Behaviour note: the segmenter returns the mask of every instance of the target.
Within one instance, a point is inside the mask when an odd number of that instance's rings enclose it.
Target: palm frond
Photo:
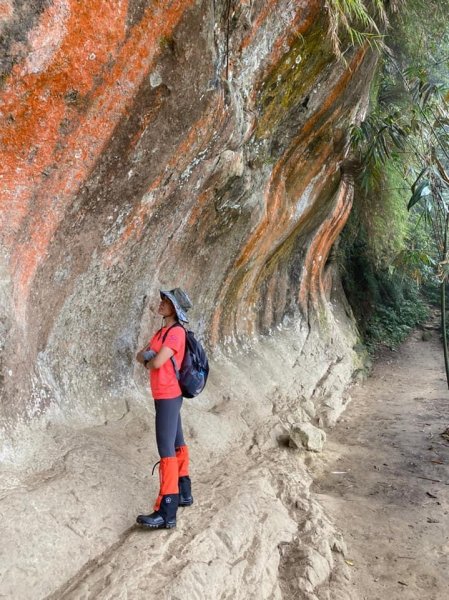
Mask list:
[[[332,42],[335,54],[340,58],[344,58],[341,48],[343,34],[348,36],[352,46],[367,44],[379,51],[385,49],[384,38],[381,30],[385,29],[388,24],[388,19],[385,7],[385,0],[372,0],[368,6],[364,0],[326,0],[326,6],[329,17],[329,24],[328,33]]]

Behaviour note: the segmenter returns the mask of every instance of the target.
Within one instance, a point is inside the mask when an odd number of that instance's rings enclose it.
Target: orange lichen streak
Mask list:
[[[212,320],[212,340],[216,341],[225,334],[232,335],[233,331],[244,329],[246,323],[246,333],[250,335],[254,332],[255,319],[242,317],[249,307],[255,307],[259,298],[260,276],[268,261],[290,237],[294,231],[298,232],[307,226],[317,209],[315,203],[326,181],[332,176],[343,156],[335,153],[331,138],[326,141],[341,113],[338,101],[343,95],[351,79],[356,73],[366,55],[366,48],[360,48],[329,90],[323,102],[316,111],[311,114],[273,168],[265,190],[265,212],[246,240],[222,288],[221,296],[216,302],[217,309]],[[319,287],[321,270],[325,263],[330,249],[349,216],[352,192],[345,183],[332,214],[316,232],[317,239],[308,250],[304,275],[311,269],[312,273],[305,276],[299,294],[299,300],[302,310],[307,314],[306,296],[310,292],[316,300]],[[232,299],[238,296],[239,300],[235,305],[242,308],[242,315],[234,313],[234,321],[224,317],[221,307],[232,304]],[[294,213],[299,198],[308,193],[309,185],[313,196],[295,219]],[[307,148],[317,146],[313,159],[308,155]],[[322,263],[317,259],[322,255]]]
[[[140,204],[128,215],[122,234],[109,249],[104,258],[105,264],[110,265],[122,255],[130,241],[138,241],[141,237],[151,213],[171,195],[175,192],[179,184],[177,177],[170,178],[168,185],[162,185],[168,174],[180,173],[187,167],[189,162],[195,157],[200,148],[206,145],[213,134],[218,122],[224,117],[222,97],[220,96],[210,103],[207,112],[191,127],[186,136],[177,147],[169,161],[164,167],[164,172],[154,180],[144,193],[148,199],[153,192],[155,197],[154,201],[146,201]],[[189,219],[191,223],[196,221],[196,217],[191,215]],[[197,212],[194,206],[193,213]]]
[[[170,35],[185,11],[193,4],[192,0],[155,1],[150,5],[140,21],[127,32],[126,23],[128,3],[97,0],[87,3],[66,0],[50,5],[41,16],[37,25],[30,31],[28,40],[32,50],[23,61],[15,65],[4,83],[0,98],[3,117],[0,126],[0,137],[2,148],[1,172],[3,193],[0,204],[4,245],[11,250],[16,314],[24,323],[28,297],[33,279],[39,264],[44,257],[54,233],[76,193],[91,171],[119,121],[127,112],[139,87],[161,50],[159,40]]]
[[[344,177],[340,184],[331,213],[320,226],[307,252],[304,262],[298,300],[303,312],[307,315],[310,308],[318,310],[320,303],[325,304],[329,290],[325,288],[323,277],[328,256],[332,246],[346,223],[352,206],[353,194],[353,183]]]

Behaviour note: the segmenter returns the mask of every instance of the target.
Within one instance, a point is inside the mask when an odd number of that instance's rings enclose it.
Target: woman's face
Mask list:
[[[176,312],[174,307],[171,301],[165,297],[161,299],[158,309],[158,314],[159,314],[164,317],[174,317],[176,316]]]

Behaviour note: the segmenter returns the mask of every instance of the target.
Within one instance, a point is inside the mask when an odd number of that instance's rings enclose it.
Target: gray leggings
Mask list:
[[[159,454],[161,458],[168,457],[172,457],[176,456],[175,448],[185,445],[182,428],[181,416],[180,414],[183,398],[182,396],[172,399],[164,399],[154,400],[156,415],[155,421],[156,427],[156,439]]]

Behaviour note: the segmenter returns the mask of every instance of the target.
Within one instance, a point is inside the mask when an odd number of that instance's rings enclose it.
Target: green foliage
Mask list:
[[[375,261],[381,268],[393,264],[398,254],[404,251],[409,234],[409,221],[404,200],[406,192],[401,178],[391,164],[387,162],[381,180],[382,187],[372,200],[373,212],[371,219],[366,218],[366,222],[370,225],[371,234],[369,238],[372,254]]]
[[[448,233],[449,215],[449,113],[448,103],[449,29],[446,17],[449,7],[449,0],[435,1],[407,0],[396,15],[388,14],[392,25],[385,30],[384,42],[389,49],[385,51],[370,96],[370,111],[365,121],[351,128],[351,143],[354,155],[360,166],[353,212],[342,237],[343,283],[367,345],[372,349],[383,343],[395,348],[413,327],[427,316],[426,304],[439,298],[439,282],[449,279]]]
[[[417,293],[413,294],[408,297],[404,297],[401,303],[390,305],[381,305],[377,306],[375,311],[368,321],[365,331],[366,344],[369,351],[374,352],[379,346],[383,345],[395,350],[404,340],[411,331],[413,327],[427,319],[429,315],[428,307],[422,299]]]
[[[447,69],[448,59],[444,54],[448,46],[449,35],[446,23],[449,10],[449,0],[326,0],[329,22],[328,32],[337,56],[343,58],[347,45],[351,46],[367,44],[380,51],[391,49],[397,53],[398,49],[414,67],[419,68],[423,65],[428,66],[430,56],[433,60],[433,71]]]
[[[427,303],[431,306],[436,307],[440,307],[441,293],[440,286],[436,280],[430,281],[424,283],[421,288],[421,292]]]
[[[354,124],[351,130],[351,144],[355,153],[361,160],[363,167],[359,181],[362,190],[368,194],[370,190],[379,191],[383,181],[386,165],[392,169],[405,149],[409,132],[402,122],[398,112],[394,114],[384,114],[380,108],[372,112],[360,125]]]
[[[381,31],[388,23],[384,0],[373,0],[368,4],[362,0],[327,0],[326,3],[329,15],[329,34],[336,54],[340,59],[343,55],[342,46],[346,37],[352,46],[367,43],[374,47],[379,48],[383,48],[383,36]]]
[[[367,230],[356,211],[351,215],[340,242],[338,253],[338,259],[342,269],[342,280],[346,295],[352,307],[363,339],[370,352],[374,352],[381,344],[394,349],[401,343],[413,327],[427,318],[428,314],[425,298],[421,295],[419,285],[402,269],[385,265],[381,267],[373,259],[371,247],[372,241],[367,234]]]
[[[360,175],[352,217],[359,226],[364,228],[366,239],[364,251],[368,254],[370,260],[376,268],[387,269],[393,267],[397,256],[405,251],[409,240],[411,226],[407,208],[408,191],[402,177],[392,161],[388,161],[373,178],[373,171],[364,170]],[[358,235],[358,229],[349,235]]]
[[[419,70],[427,72],[431,69],[433,75],[437,77],[446,76],[448,61],[449,34],[447,24],[447,16],[449,12],[449,0],[407,0],[394,17],[390,33],[385,41],[398,57],[401,64],[414,71],[415,76],[419,77]]]

